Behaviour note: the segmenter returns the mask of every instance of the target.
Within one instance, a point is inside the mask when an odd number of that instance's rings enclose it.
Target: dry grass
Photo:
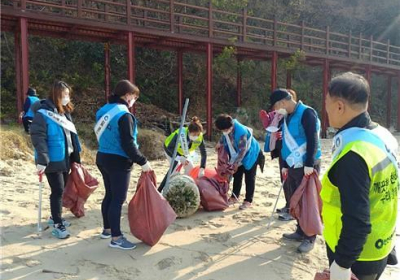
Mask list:
[[[33,150],[33,145],[32,147],[30,136],[24,132],[22,126],[10,126],[2,125],[0,131],[0,156],[1,160],[16,159],[32,160]]]
[[[32,160],[34,152],[33,145],[32,147],[30,136],[24,132],[22,126],[18,126],[2,125],[0,131],[0,156],[1,160],[17,159]],[[165,139],[164,135],[156,131],[145,129],[140,129],[139,132],[138,140],[141,152],[150,160],[164,158],[163,144]],[[81,161],[85,164],[94,165],[97,151],[97,142],[95,139],[94,133],[92,127],[89,128],[82,126],[78,126],[78,132],[81,143],[82,150],[81,155]]]
[[[160,159],[165,157],[163,147],[165,139],[165,136],[159,132],[147,129],[139,129],[138,138],[138,143],[140,147],[140,150],[145,157],[150,160]]]

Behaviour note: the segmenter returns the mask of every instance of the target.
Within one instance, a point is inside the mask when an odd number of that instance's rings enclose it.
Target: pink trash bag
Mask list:
[[[173,223],[177,216],[167,200],[157,191],[156,178],[154,171],[147,172],[142,172],[138,182],[136,192],[129,204],[128,209],[128,219],[131,232],[134,236],[150,246],[154,246],[158,242],[165,231],[171,223]]]
[[[71,172],[68,177],[68,178],[63,194],[62,201],[63,207],[69,208],[72,213],[78,218],[85,216],[84,204],[92,193],[93,193],[98,186],[99,183],[97,179],[91,176],[85,168],[81,164],[75,163],[71,163]]]
[[[303,231],[307,236],[320,235],[322,234],[323,226],[321,216],[322,205],[322,201],[320,195],[321,187],[321,183],[316,172],[308,177],[304,177],[300,185],[295,192],[290,200],[290,214],[299,221],[300,226]]]

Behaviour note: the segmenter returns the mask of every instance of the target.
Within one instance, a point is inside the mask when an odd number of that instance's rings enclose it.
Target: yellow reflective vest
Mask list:
[[[181,142],[179,138],[179,129],[177,129],[167,137],[164,143],[165,147],[168,147],[175,135],[177,135],[178,147],[177,151],[179,156],[188,156],[182,148]],[[190,153],[195,150],[200,146],[203,141],[203,133],[200,133],[199,137],[194,141],[191,141],[192,145],[190,147],[188,151]],[[185,137],[186,137],[187,140],[188,129],[189,128],[185,127],[183,129]],[[188,144],[189,146],[189,142],[188,140]]]
[[[398,172],[396,160],[390,150],[380,137],[375,133],[370,130],[359,128],[350,128],[341,132],[334,137],[334,147],[335,151],[332,164],[324,176],[322,182],[321,198],[323,202],[322,215],[324,226],[323,235],[328,246],[334,253],[341,234],[342,226],[342,218],[340,194],[339,190],[329,179],[328,175],[331,168],[346,154],[351,151],[361,156],[367,164],[369,175],[371,182],[369,194],[371,233],[367,236],[367,240],[357,261],[374,261],[384,259],[391,251],[395,243],[395,229],[397,213],[398,189],[399,185]]]

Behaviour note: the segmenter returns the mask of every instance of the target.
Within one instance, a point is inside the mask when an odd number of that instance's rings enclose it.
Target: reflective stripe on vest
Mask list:
[[[397,211],[398,189],[399,184],[397,164],[395,160],[386,147],[385,143],[373,132],[369,130],[356,128],[358,129],[348,129],[336,135],[334,139],[334,157],[331,166],[325,174],[322,181],[322,186],[321,197],[323,202],[322,215],[324,223],[324,230],[323,235],[330,249],[334,252],[339,241],[342,228],[342,217],[340,195],[338,188],[330,181],[328,175],[330,170],[336,163],[339,160],[350,151],[355,152],[363,158],[367,165],[371,182],[369,194],[370,210],[371,233],[367,236],[367,240],[357,261],[374,261],[383,259],[389,254],[394,245],[394,239]]]
[[[185,152],[182,147],[180,136],[178,135],[179,133],[179,128],[176,130],[167,137],[164,143],[165,147],[168,147],[175,135],[177,135],[178,147],[177,149],[178,155],[184,156],[182,155],[189,156],[185,154]],[[190,141],[188,145],[190,146],[188,149],[189,154],[194,151],[200,146],[203,141],[204,138],[203,133],[200,133],[199,137],[194,141]],[[185,126],[183,129],[186,139],[187,141],[188,130],[187,126],[186,128]],[[191,143],[191,147],[190,144],[190,142]]]

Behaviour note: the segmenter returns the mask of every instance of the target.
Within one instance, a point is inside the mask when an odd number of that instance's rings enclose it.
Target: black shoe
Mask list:
[[[307,253],[311,251],[314,247],[314,243],[316,242],[309,240],[311,239],[304,239],[297,249],[298,252],[303,253]]]
[[[276,212],[279,213],[289,213],[289,209],[285,207],[281,208],[276,209]]]
[[[278,217],[279,220],[284,221],[288,221],[295,220],[289,213],[281,213]]]
[[[283,234],[283,238],[290,240],[298,241],[302,241],[304,240],[304,236],[296,232],[292,233],[285,233]]]

